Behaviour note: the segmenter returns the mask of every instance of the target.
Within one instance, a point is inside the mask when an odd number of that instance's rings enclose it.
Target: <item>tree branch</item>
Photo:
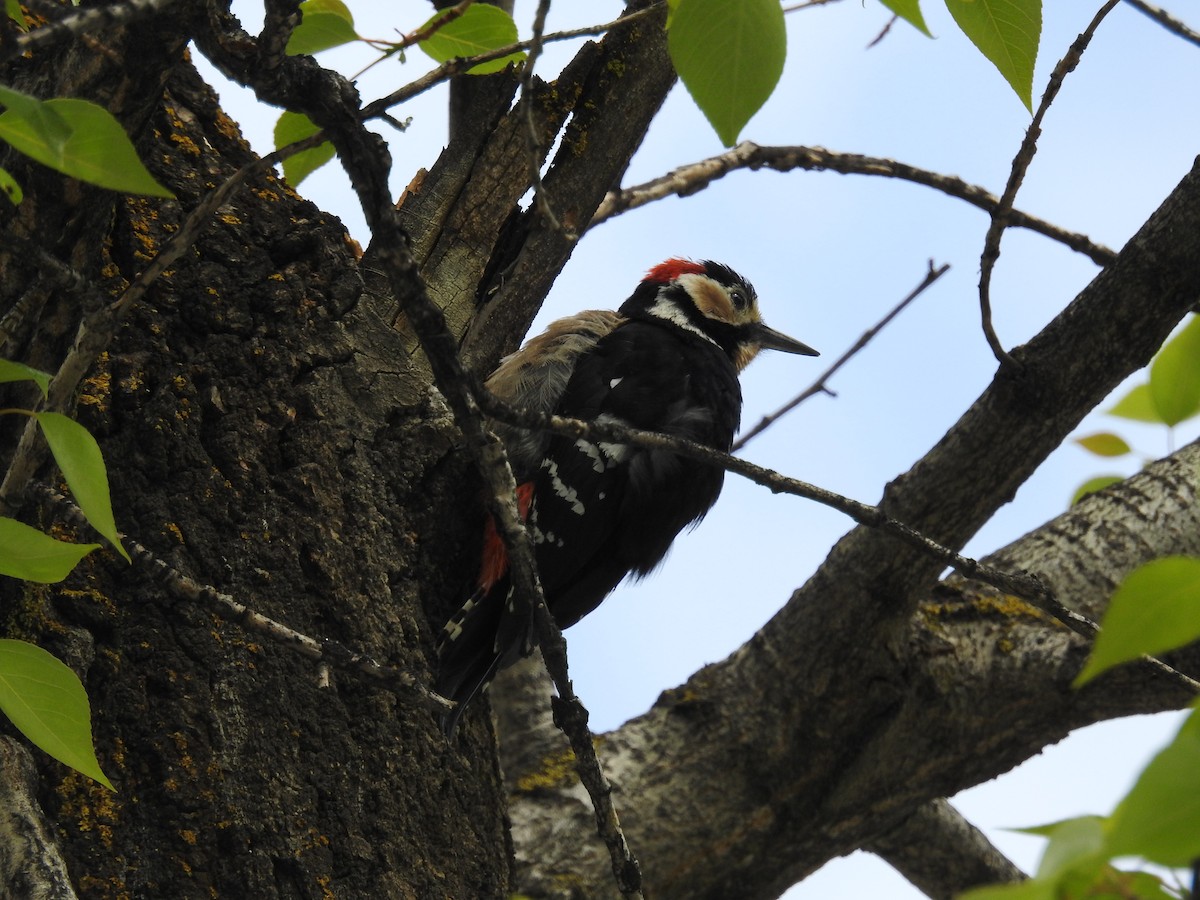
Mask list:
[[[703,189],[734,170],[768,168],[782,173],[798,169],[878,176],[921,184],[967,202],[989,213],[998,209],[1000,201],[985,189],[956,177],[944,175],[889,159],[837,152],[818,147],[796,146],[760,146],[751,142],[743,142],[736,147],[716,156],[680,167],[665,175],[636,186],[609,192],[592,221],[593,227],[617,215],[669,196],[687,196]],[[1067,231],[1018,210],[1009,210],[1008,225],[1035,231],[1087,256],[1102,267],[1117,258],[1115,251],[1091,241],[1087,236]]]
[[[1126,0],[1127,3],[1157,22],[1169,31],[1190,42],[1200,46],[1200,32],[1195,31],[1163,9],[1144,0]]]
[[[938,798],[917,808],[912,815],[886,833],[868,842],[863,848],[886,860],[915,886],[933,900],[950,900],[966,890],[990,884],[1015,883],[1028,877],[989,841],[983,833],[963,817],[947,800]]]
[[[1037,141],[1041,133],[1041,123],[1067,75],[1075,69],[1100,22],[1121,0],[1107,0],[1056,66],[1012,165],[1008,181],[998,204],[991,212],[991,220],[985,239],[982,253],[979,292],[982,328],[988,343],[1001,366],[1011,370],[1018,364],[1004,348],[994,328],[991,309],[990,286],[992,272],[1000,254],[1000,242],[1019,189],[1037,148]]]

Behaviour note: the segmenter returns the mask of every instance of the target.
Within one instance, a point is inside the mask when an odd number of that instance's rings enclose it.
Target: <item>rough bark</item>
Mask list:
[[[460,575],[473,557],[475,487],[448,415],[434,393],[389,281],[359,262],[340,225],[268,175],[251,180],[130,316],[81,387],[77,415],[102,442],[120,524],[174,567],[308,633],[367,653],[428,683],[434,630],[463,595]],[[99,760],[119,790],[113,794],[38,754],[35,803],[20,755],[7,758],[0,860],[30,859],[4,878],[47,896],[116,897],[501,897],[515,888],[504,791],[492,736],[477,715],[448,747],[420,696],[334,670],[332,680],[289,650],[173,596],[150,573],[102,552],[60,586],[0,584],[0,633],[45,645],[78,671],[92,700]],[[603,743],[652,896],[772,896],[834,854],[901,834],[923,804],[998,773],[1087,720],[1179,704],[1179,690],[1129,669],[1077,695],[1065,688],[1082,655],[1078,642],[1019,603],[972,584],[934,585],[938,566],[879,534],[858,530],[841,542],[821,571],[743,651],[698,675]],[[117,113],[177,202],[123,198],[7,157],[27,199],[1,223],[0,313],[22,309],[4,354],[53,371],[85,314],[119,293],[172,234],[199,198],[253,158],[183,55],[192,37],[228,71],[333,128],[348,158],[377,150],[356,128],[353,87],[306,59],[273,59],[219,7],[180,10],[11,61],[1,80],[40,95],[94,98]],[[886,492],[887,512],[945,542],[960,545],[1121,375],[1144,363],[1199,292],[1197,177],[1193,176],[1083,296],[1018,356],[1026,370],[1001,378],[938,447]],[[573,248],[572,238],[516,206],[525,189],[524,138],[511,73],[493,77],[463,100],[450,148],[400,208],[416,260],[476,371],[514,345]],[[581,233],[621,173],[672,82],[659,20],[644,18],[585,49],[554,83],[533,91],[541,147],[570,120],[544,181],[558,218]],[[1042,571],[1063,599],[1093,610],[1133,561],[1184,546],[1196,536],[1194,461],[1095,499],[997,560]],[[543,722],[519,741],[528,761],[505,760],[516,781],[513,830],[541,895],[603,896],[611,891],[606,859],[584,850],[593,820]],[[68,532],[28,497],[16,510],[23,519]],[[1116,512],[1131,510],[1144,499],[1120,554]],[[33,393],[5,387],[4,405],[34,405]],[[539,828],[572,836],[564,850]],[[11,452],[16,435],[0,433],[0,451]]]

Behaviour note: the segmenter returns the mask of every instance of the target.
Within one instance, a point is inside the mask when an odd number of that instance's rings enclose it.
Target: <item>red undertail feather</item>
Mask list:
[[[480,594],[486,594],[496,582],[504,576],[508,568],[507,551],[503,541],[498,534],[493,518],[489,514],[486,524],[481,562],[477,585]],[[528,482],[518,486],[516,492],[520,517],[523,522],[527,519],[533,496],[534,483]]]
[[[703,265],[683,258],[671,258],[650,269],[645,280],[667,284],[674,281],[684,274],[705,274],[705,269]]]

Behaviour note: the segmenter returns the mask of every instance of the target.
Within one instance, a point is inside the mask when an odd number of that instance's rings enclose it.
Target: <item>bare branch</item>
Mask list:
[[[677,168],[668,174],[636,186],[609,193],[591,221],[592,227],[617,215],[669,196],[686,196],[699,191],[734,170],[768,168],[782,173],[798,169],[878,176],[908,181],[930,187],[967,202],[989,213],[998,209],[999,200],[984,188],[958,179],[889,159],[837,152],[818,147],[796,146],[760,146],[751,142],[744,142],[725,153]],[[1008,212],[1009,225],[1035,231],[1087,256],[1102,267],[1117,258],[1115,251],[1093,242],[1085,235],[1066,231],[1016,209]]]
[[[1108,0],[1074,42],[1055,68],[1022,143],[1014,159],[1006,187],[997,206],[991,213],[991,221],[985,239],[981,260],[981,273],[979,289],[982,328],[988,343],[1001,366],[1012,370],[1019,369],[1019,365],[1001,344],[992,322],[990,291],[991,274],[1000,254],[1000,242],[1018,191],[1036,152],[1036,144],[1041,132],[1041,123],[1067,75],[1076,68],[1098,25],[1120,0]]]
[[[866,332],[807,388],[779,409],[765,416],[732,445],[731,453],[737,452],[751,440],[816,393],[828,392],[827,381],[859,352],[887,325],[914,300],[945,273],[950,267],[947,263],[935,269],[930,259],[927,272],[921,283]]]
[[[1165,28],[1186,40],[1200,46],[1200,32],[1195,31],[1163,9],[1144,0],[1126,0],[1127,3],[1157,22]]]

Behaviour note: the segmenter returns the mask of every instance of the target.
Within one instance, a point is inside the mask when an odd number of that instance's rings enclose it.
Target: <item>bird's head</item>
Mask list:
[[[739,372],[764,348],[811,356],[819,355],[814,349],[769,327],[762,321],[755,290],[748,280],[722,263],[671,258],[651,269],[637,290],[621,308],[621,313],[628,317],[658,317],[718,345],[727,353]]]

